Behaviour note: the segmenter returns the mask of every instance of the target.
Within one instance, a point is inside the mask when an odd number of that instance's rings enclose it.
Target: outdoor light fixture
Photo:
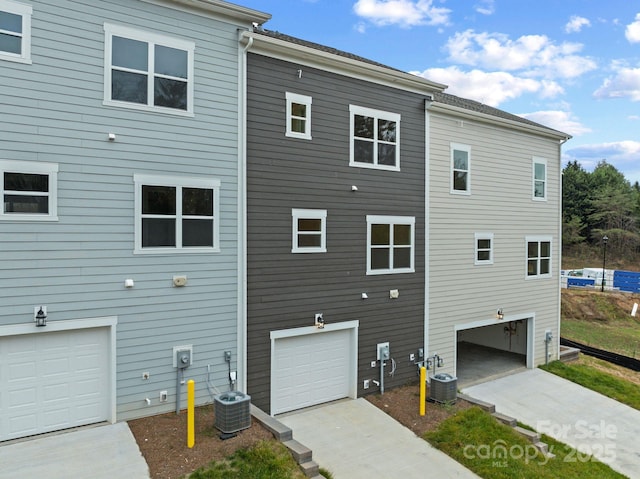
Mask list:
[[[42,305],[38,310],[35,315],[35,320],[37,328],[38,327],[42,327],[46,326],[46,320],[47,316],[45,312],[44,311]]]
[[[502,307],[501,309],[500,307],[497,311],[496,317],[499,321],[500,320],[504,319],[504,315]]]

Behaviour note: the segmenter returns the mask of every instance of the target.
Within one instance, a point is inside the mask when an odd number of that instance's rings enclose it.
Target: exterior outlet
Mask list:
[[[368,389],[370,386],[370,380],[367,379],[363,381],[363,387],[364,389]]]
[[[374,368],[377,366],[377,361],[371,361],[371,367]]]
[[[162,403],[167,401],[168,397],[168,391],[164,390],[166,391],[161,391],[159,395],[160,397],[160,402]]]
[[[415,361],[415,354],[411,353],[409,356],[409,361]]]

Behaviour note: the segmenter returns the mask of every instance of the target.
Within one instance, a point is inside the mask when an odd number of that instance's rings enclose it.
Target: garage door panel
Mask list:
[[[352,334],[356,334],[350,329],[276,339],[274,346],[274,373],[272,377],[272,413],[276,414],[343,398],[349,396],[351,379],[354,372]]]
[[[108,420],[110,401],[109,346],[110,335],[107,328],[89,328],[78,330],[51,332],[4,337],[0,339],[0,387],[5,393],[0,399],[0,440],[4,440]]]

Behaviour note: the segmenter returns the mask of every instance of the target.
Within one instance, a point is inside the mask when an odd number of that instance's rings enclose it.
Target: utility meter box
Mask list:
[[[183,369],[189,367],[191,363],[191,350],[188,349],[176,350],[176,367],[179,369]]]
[[[457,398],[457,378],[454,377],[446,373],[439,373],[431,377],[429,389],[429,401],[439,403],[452,404],[456,402]]]
[[[251,399],[249,395],[236,391],[225,392],[214,397],[214,401],[215,427],[224,433],[232,433],[251,427],[250,403]]]

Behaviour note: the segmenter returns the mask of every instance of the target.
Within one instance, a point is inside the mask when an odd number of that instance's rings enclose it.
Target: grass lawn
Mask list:
[[[584,364],[563,363],[559,361],[554,361],[546,365],[539,366],[540,368],[600,393],[636,409],[640,410],[640,386],[628,381],[603,372],[591,366]]]
[[[531,443],[508,426],[501,423],[487,413],[476,407],[458,413],[442,422],[436,430],[424,434],[424,439],[485,479],[508,479],[512,478],[527,479],[614,479],[627,477],[614,471],[608,466],[592,458],[586,458],[568,446],[543,435],[542,441],[547,443],[555,458],[548,458],[541,454]]]
[[[304,475],[286,448],[280,443],[273,441],[263,441],[248,449],[240,449],[223,461],[212,462],[209,466],[198,469],[190,475],[188,479],[246,479],[250,478],[261,479],[305,479]]]
[[[561,325],[561,333],[562,337],[605,350],[614,352],[636,358],[640,358],[640,327],[637,320],[627,318],[609,322],[603,322],[568,319],[563,319]]]

